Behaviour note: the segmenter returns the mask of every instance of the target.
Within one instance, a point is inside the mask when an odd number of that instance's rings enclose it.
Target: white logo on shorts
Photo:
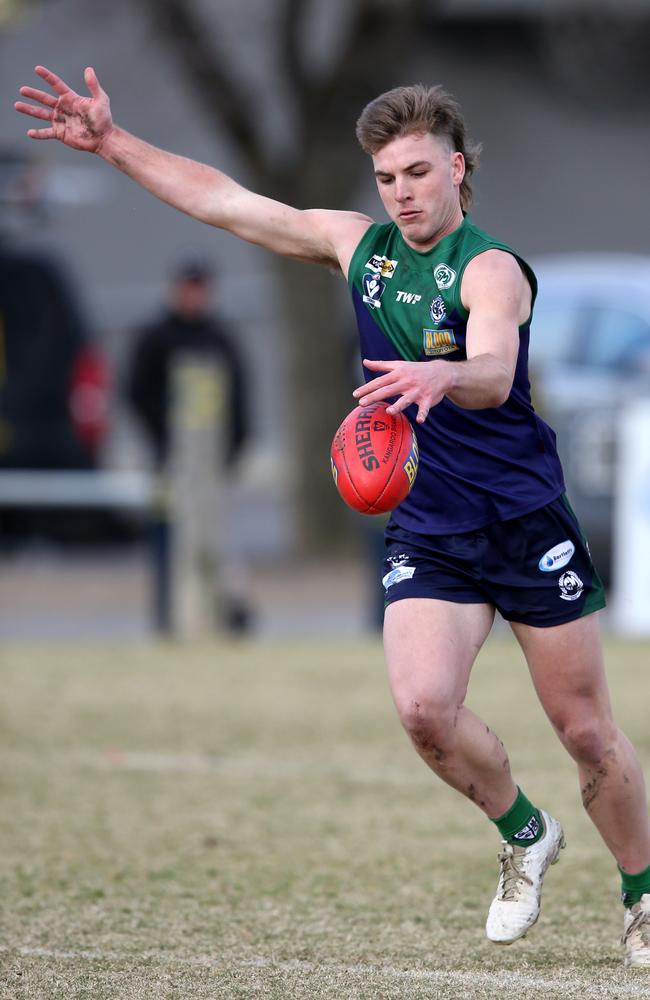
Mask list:
[[[540,559],[538,565],[539,570],[543,572],[550,572],[562,568],[569,563],[575,551],[575,547],[573,543],[567,539],[546,552]]]
[[[584,589],[584,584],[577,574],[570,570],[562,574],[558,581],[560,592],[560,598],[569,601],[575,601],[580,597]]]
[[[415,567],[402,565],[393,569],[383,577],[382,582],[383,585],[386,590],[395,584],[407,579],[411,579],[415,572]]]

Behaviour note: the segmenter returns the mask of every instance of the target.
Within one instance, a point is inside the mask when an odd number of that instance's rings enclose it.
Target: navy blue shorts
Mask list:
[[[603,585],[592,563],[588,548],[577,520],[564,495],[544,507],[521,517],[492,523],[476,531],[445,535],[424,535],[404,529],[391,520],[386,529],[386,554],[383,573],[386,605],[405,598],[432,598],[459,603],[487,603],[493,605],[506,620],[538,627],[548,627],[564,623],[591,613],[605,606]]]

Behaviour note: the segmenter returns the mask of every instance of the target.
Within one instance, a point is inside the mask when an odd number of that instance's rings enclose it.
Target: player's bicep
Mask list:
[[[519,327],[530,311],[530,288],[516,259],[512,255],[501,251],[491,250],[474,258],[466,268],[461,291],[463,303],[469,312],[466,349],[468,358],[488,354],[499,359],[514,374],[519,348]]]
[[[333,266],[341,266],[345,272],[354,249],[372,221],[359,213],[322,210],[301,210],[247,190],[233,183],[224,199],[215,204],[214,224],[226,229],[243,239],[277,253],[301,260]]]

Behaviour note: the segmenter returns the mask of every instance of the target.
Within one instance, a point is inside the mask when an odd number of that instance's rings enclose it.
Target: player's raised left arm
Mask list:
[[[88,66],[83,74],[90,96],[78,94],[63,80],[49,69],[40,65],[35,68],[36,75],[47,84],[51,92],[29,86],[20,87],[20,95],[33,103],[22,100],[15,103],[15,110],[41,123],[42,127],[28,129],[29,138],[40,140],[57,140],[73,149],[96,154],[161,200],[204,223],[226,230],[243,239],[277,253],[334,268],[338,266],[346,274],[353,253],[372,220],[361,213],[313,209],[300,210],[248,190],[220,170],[154,146],[116,125],[111,114],[109,97],[101,86],[93,68]]]

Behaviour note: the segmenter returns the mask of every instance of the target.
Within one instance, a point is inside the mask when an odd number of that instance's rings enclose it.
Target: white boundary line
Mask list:
[[[262,958],[221,963],[209,957],[186,958],[158,952],[134,954],[97,949],[85,950],[63,950],[28,947],[9,948],[1,947],[0,953],[6,954],[13,952],[24,957],[46,958],[81,961],[116,961],[141,965],[145,961],[152,961],[158,964],[208,968],[216,971],[248,968],[302,974],[309,973],[380,976],[388,979],[470,987],[477,984],[501,988],[511,987],[544,993],[559,992],[566,996],[581,996],[650,998],[650,977],[647,982],[632,983],[619,980],[612,983],[594,978],[565,977],[561,979],[547,979],[514,971],[505,971],[496,973],[452,970],[402,969],[392,966],[362,964],[313,963],[299,960],[285,962]],[[644,977],[648,974],[643,970],[630,970],[625,972],[621,966],[621,974]]]

